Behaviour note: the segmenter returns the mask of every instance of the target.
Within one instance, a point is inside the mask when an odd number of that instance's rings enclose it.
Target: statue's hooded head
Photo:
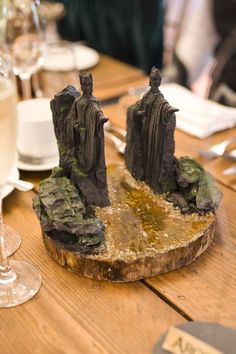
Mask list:
[[[80,79],[81,89],[83,93],[85,96],[89,96],[92,95],[93,91],[93,81],[92,74],[90,73],[82,73],[84,74],[79,74]]]
[[[150,85],[152,89],[157,90],[159,87],[161,83],[161,76],[160,72],[156,67],[152,67],[150,77],[149,85]]]

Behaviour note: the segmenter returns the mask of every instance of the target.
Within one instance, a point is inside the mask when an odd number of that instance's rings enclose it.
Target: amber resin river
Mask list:
[[[44,233],[43,237],[46,248],[50,256],[67,269],[87,277],[99,280],[107,280],[119,282],[127,282],[149,277],[176,269],[188,264],[193,261],[205,251],[211,242],[213,235],[215,217],[213,213],[207,213],[201,216],[196,213],[184,215],[170,203],[164,200],[161,195],[154,194],[146,184],[135,180],[124,166],[108,166],[108,188],[111,205],[104,208],[96,208],[96,216],[102,220],[105,226],[105,242],[103,246],[97,249],[95,254],[81,254],[73,250],[71,246],[54,240]]]

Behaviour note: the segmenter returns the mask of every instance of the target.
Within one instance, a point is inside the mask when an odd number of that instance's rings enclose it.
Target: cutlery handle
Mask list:
[[[125,149],[126,143],[111,133],[106,131],[105,132],[105,137],[109,138],[114,144],[118,152],[123,155],[125,151]]]
[[[236,166],[232,166],[228,168],[223,171],[223,174],[226,175],[231,175],[236,173]]]
[[[223,157],[228,160],[235,161],[236,161],[236,149],[232,149],[234,150],[231,150],[224,152]]]
[[[7,185],[8,184],[12,186],[21,191],[28,191],[32,189],[33,189],[34,185],[32,183],[18,179],[16,179],[9,177],[7,181]]]

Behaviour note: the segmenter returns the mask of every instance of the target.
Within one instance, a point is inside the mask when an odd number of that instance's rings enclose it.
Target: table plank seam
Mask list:
[[[148,283],[146,279],[141,280],[141,282],[163,301],[180,315],[188,321],[190,322],[195,320],[192,318],[185,312],[179,307],[168,299],[165,295],[158,291],[158,290]]]

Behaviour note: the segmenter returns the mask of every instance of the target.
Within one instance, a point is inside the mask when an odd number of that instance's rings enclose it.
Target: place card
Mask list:
[[[224,354],[224,353],[212,347],[212,346],[182,330],[179,330],[181,329],[175,327],[171,327],[168,332],[162,347],[163,349],[168,351],[173,354]]]

